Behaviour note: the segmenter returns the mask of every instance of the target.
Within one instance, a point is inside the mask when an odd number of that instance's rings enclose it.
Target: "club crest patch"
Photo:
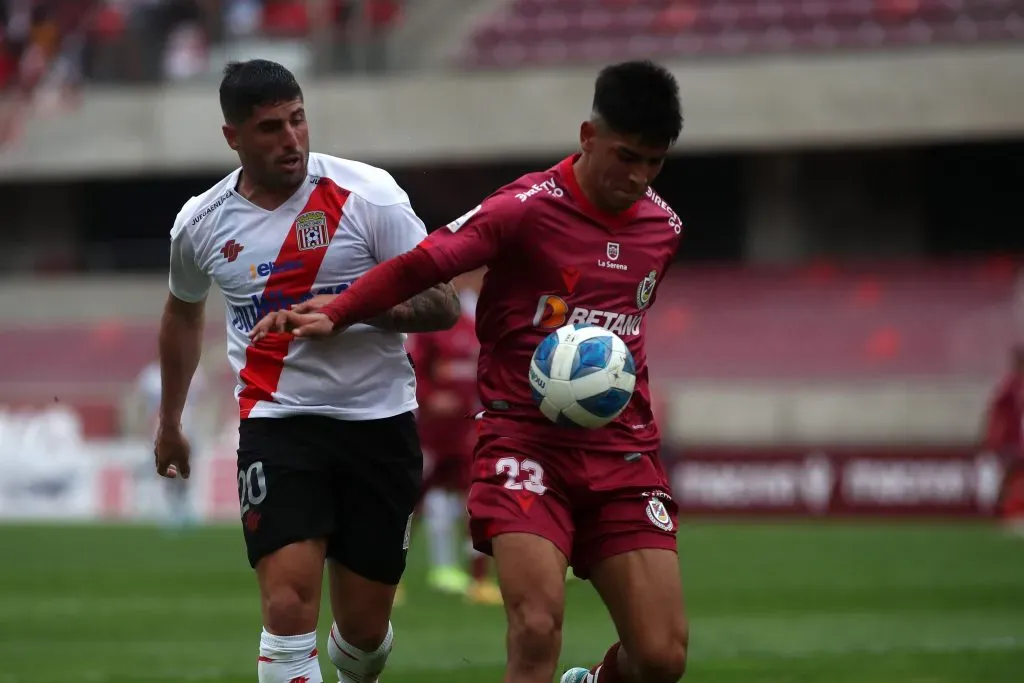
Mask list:
[[[656,498],[651,498],[647,500],[646,513],[652,524],[665,531],[672,531],[674,527],[671,517],[662,501]]]
[[[657,270],[651,270],[645,278],[640,283],[637,289],[636,303],[638,308],[642,310],[646,308],[650,303],[655,287],[657,279]]]
[[[325,211],[309,211],[298,216],[295,223],[298,247],[301,251],[313,250],[328,247],[329,240]]]

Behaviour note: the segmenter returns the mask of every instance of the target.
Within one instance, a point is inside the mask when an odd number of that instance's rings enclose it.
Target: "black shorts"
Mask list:
[[[327,557],[368,579],[396,586],[405,569],[412,515],[420,493],[423,464],[414,415],[410,412],[388,418],[363,421],[346,421],[320,416],[245,419],[239,426],[238,482],[242,524],[250,566],[255,567],[261,558],[289,544],[313,538],[327,538]]]

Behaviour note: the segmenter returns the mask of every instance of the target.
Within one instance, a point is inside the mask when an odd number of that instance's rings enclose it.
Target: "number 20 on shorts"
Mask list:
[[[514,491],[524,490],[537,495],[542,495],[547,491],[544,482],[544,469],[540,464],[530,458],[521,460],[511,457],[502,457],[496,461],[496,474],[506,476],[505,488]]]
[[[240,514],[245,514],[251,506],[259,505],[266,497],[267,493],[266,480],[262,462],[258,461],[251,464],[245,471],[239,470],[238,475]]]

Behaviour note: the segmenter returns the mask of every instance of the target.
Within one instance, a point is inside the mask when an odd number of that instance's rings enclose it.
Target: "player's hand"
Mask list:
[[[189,479],[190,474],[190,446],[179,426],[167,427],[161,423],[158,429],[154,449],[155,463],[157,472],[161,477]]]
[[[317,312],[336,298],[336,295],[318,295],[306,301],[291,306],[291,310],[300,314]]]
[[[335,329],[333,321],[325,314],[317,312],[305,313],[300,313],[293,311],[287,311],[286,328],[297,338],[325,338],[340,333],[343,329]]]
[[[322,313],[301,313],[291,310],[282,310],[267,315],[261,320],[257,324],[249,334],[250,339],[254,344],[270,333],[290,333],[297,337],[304,338],[325,338],[341,332],[341,329],[335,329],[333,322],[329,317]]]

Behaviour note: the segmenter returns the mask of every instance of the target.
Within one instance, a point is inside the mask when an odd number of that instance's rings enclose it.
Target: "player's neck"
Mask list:
[[[576,182],[583,194],[592,206],[608,214],[615,214],[619,212],[608,207],[601,201],[599,193],[594,189],[595,184],[590,181],[589,164],[585,154],[579,157],[573,165],[573,172],[576,178]]]
[[[267,211],[274,211],[291,198],[302,184],[293,187],[277,188],[269,188],[250,181],[251,176],[242,171],[235,189],[236,193],[252,204]]]

